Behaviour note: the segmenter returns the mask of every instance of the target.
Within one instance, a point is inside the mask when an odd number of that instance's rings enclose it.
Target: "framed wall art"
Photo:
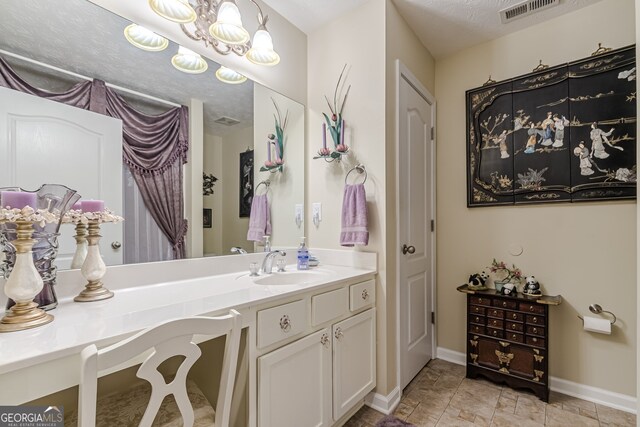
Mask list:
[[[248,150],[240,154],[239,177],[239,217],[250,217],[251,206],[254,192],[254,150]]]
[[[636,199],[636,80],[635,47],[631,46],[555,67],[543,69],[527,75],[501,82],[495,82],[466,92],[467,119],[467,203],[469,207],[534,203],[587,201],[596,200]]]
[[[212,228],[212,209],[208,208],[204,208],[203,211],[203,228]]]

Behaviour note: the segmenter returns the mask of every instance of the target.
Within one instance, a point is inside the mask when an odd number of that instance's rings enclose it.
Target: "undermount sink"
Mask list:
[[[305,271],[285,272],[275,273],[257,278],[254,281],[255,284],[272,286],[283,285],[302,285],[317,282],[328,276],[326,272],[315,270],[317,271]]]

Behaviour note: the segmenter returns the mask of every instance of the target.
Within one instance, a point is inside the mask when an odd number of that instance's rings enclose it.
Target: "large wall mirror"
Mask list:
[[[249,80],[236,84],[225,83],[215,78],[219,65],[207,58],[208,71],[198,74],[182,73],[171,64],[180,47],[171,41],[164,50],[155,52],[141,50],[127,41],[123,32],[130,22],[86,0],[67,0],[60,2],[4,0],[0,17],[0,56],[9,70],[32,86],[52,92],[63,92],[87,78],[102,80],[136,110],[155,116],[181,105],[189,107],[190,161],[183,168],[184,179],[183,192],[185,218],[190,220],[185,252],[192,257],[224,255],[235,253],[262,251],[262,243],[247,239],[253,195],[266,194],[270,211],[272,245],[278,247],[294,246],[304,234],[302,221],[296,221],[296,206],[299,211],[304,201],[304,106]],[[32,190],[45,183],[63,184],[78,191],[84,199],[100,199],[126,219],[123,224],[102,226],[101,252],[108,265],[176,259],[174,249],[150,211],[161,207],[148,207],[128,166],[122,162],[122,125],[118,119],[0,86],[0,187],[20,187]],[[73,226],[63,225],[59,239],[59,268],[68,268],[75,246]],[[269,142],[269,134],[276,134],[275,120],[287,120],[281,147]],[[196,200],[202,200],[202,212],[192,211]],[[260,171],[270,157],[270,170]],[[176,194],[167,194],[167,205]]]

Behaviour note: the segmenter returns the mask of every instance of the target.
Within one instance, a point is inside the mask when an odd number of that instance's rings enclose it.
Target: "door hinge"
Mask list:
[[[431,312],[431,323],[434,324],[435,324],[435,312]]]
[[[432,142],[434,139],[434,127],[432,126],[430,130],[431,138]]]
[[[432,219],[430,222],[431,232],[434,232],[435,230],[435,220]]]

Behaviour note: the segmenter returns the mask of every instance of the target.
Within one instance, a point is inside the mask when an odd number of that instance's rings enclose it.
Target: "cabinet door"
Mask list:
[[[375,345],[376,341],[375,324],[375,309],[371,309],[347,319],[334,325],[332,331],[334,347],[333,352],[333,409],[334,419],[338,420],[360,400],[364,398],[376,385],[376,358]]]
[[[331,346],[330,331],[326,328],[265,355],[258,359],[258,427],[321,427],[331,425]]]

